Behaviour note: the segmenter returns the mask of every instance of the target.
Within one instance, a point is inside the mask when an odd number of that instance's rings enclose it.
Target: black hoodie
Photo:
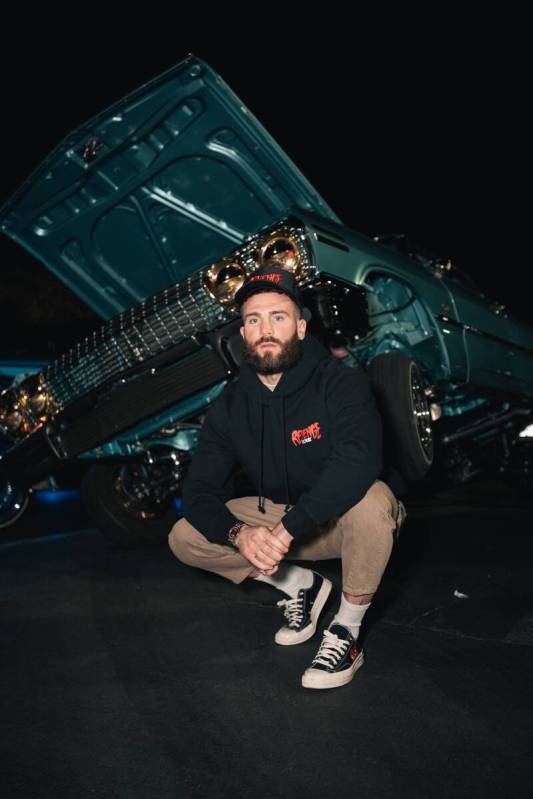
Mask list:
[[[360,367],[349,368],[331,356],[316,339],[308,335],[303,341],[302,356],[296,365],[283,374],[274,391],[267,388],[248,364],[243,363],[238,379],[227,386],[208,411],[201,433],[199,445],[183,488],[185,518],[211,542],[226,543],[229,529],[237,520],[224,504],[231,496],[231,475],[239,463],[256,489],[260,507],[265,496],[274,502],[293,506],[282,519],[285,528],[298,541],[327,521],[339,516],[361,500],[381,471],[381,423],[365,372]]]

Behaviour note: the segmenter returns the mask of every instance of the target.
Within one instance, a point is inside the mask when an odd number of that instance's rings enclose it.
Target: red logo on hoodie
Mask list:
[[[292,443],[296,446],[300,446],[303,444],[307,444],[313,440],[321,438],[320,423],[318,422],[314,422],[307,427],[302,429],[292,431],[291,436]]]

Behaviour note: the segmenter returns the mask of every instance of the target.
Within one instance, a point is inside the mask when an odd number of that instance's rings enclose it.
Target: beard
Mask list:
[[[284,372],[296,365],[300,358],[302,353],[302,343],[295,331],[293,336],[285,342],[283,342],[271,336],[263,337],[253,344],[243,341],[243,354],[245,361],[253,367],[258,374],[267,376]],[[258,346],[265,343],[274,343],[279,345],[281,349],[278,353],[267,351],[262,355],[258,354]]]

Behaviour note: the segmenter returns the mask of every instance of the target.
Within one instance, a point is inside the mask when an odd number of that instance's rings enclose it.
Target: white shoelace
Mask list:
[[[296,598],[287,600],[281,600],[276,603],[278,607],[283,608],[283,612],[288,622],[288,627],[298,627],[303,618],[303,597],[301,596]]]
[[[345,653],[351,641],[340,638],[336,635],[328,630],[324,630],[323,635],[324,636],[318,652],[313,662],[328,667],[334,667],[336,664]]]

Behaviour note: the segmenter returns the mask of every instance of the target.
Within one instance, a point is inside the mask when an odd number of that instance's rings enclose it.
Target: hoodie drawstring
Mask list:
[[[262,514],[266,513],[264,504],[263,489],[263,460],[264,438],[264,406],[261,402],[261,424],[260,447],[260,469],[259,488],[258,509]]]
[[[284,468],[285,494],[285,499],[286,503],[284,511],[287,513],[290,509],[289,480],[288,475],[287,456],[286,449],[286,431],[285,408],[285,398],[283,395],[282,400],[282,445]]]

